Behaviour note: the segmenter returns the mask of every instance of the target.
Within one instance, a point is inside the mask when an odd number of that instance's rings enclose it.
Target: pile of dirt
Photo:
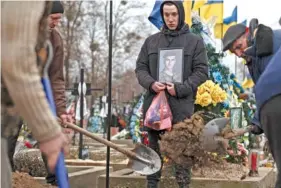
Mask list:
[[[196,177],[214,179],[219,179],[236,180],[240,180],[246,178],[247,175],[249,170],[244,166],[239,164],[235,164],[224,162],[219,162],[221,163],[215,162],[210,162],[208,166],[196,167],[194,166],[192,169],[192,177]],[[169,164],[164,166],[162,172],[162,176],[165,178],[174,177],[175,175],[175,170],[173,165]]]
[[[236,136],[235,135],[239,132],[234,132],[232,128],[231,130],[230,124],[227,124],[225,128],[221,131],[220,136],[221,136],[226,139],[232,138]]]
[[[206,152],[205,152],[203,148],[200,140],[200,136],[205,125],[204,119],[200,115],[200,113],[196,113],[189,119],[187,119],[182,122],[173,125],[172,131],[167,132],[161,136],[160,147],[161,152],[171,160],[177,164],[189,166],[196,164],[200,165],[208,160],[214,158]]]
[[[203,177],[220,179],[224,179],[233,180],[238,179],[240,180],[246,178],[246,177],[248,173],[248,169],[244,166],[240,164],[226,163],[214,163],[211,165],[199,168],[194,168],[192,171],[192,175],[195,177]]]
[[[213,161],[208,164],[208,166],[204,166],[200,167],[193,166],[192,171],[192,177],[206,178],[211,179],[216,179],[235,180],[241,180],[246,178],[249,171],[248,168],[242,165],[238,164],[228,163],[224,161],[220,162],[221,163],[215,162]],[[162,177],[165,178],[175,177],[175,169],[173,164],[164,164],[163,168],[162,169]],[[135,172],[134,172],[131,174],[128,175],[130,176],[138,176],[141,175]]]
[[[40,184],[39,182],[32,177],[25,173],[14,172],[12,175],[12,188],[55,188],[55,186],[45,185]]]
[[[173,125],[173,129],[171,131],[167,132],[161,136],[160,147],[161,152],[170,160],[167,166],[163,171],[163,176],[171,176],[174,174],[169,166],[174,163],[179,164],[182,166],[188,167],[192,166],[192,173],[194,177],[206,177],[210,178],[233,179],[243,179],[247,173],[247,168],[242,166],[242,164],[237,164],[227,163],[223,158],[225,153],[213,153],[207,152],[203,149],[202,144],[200,138],[205,125],[205,120],[203,112],[198,112],[193,115],[190,119],[187,119],[182,122]],[[224,138],[231,137],[234,133],[231,129],[229,125],[222,130],[220,137]]]

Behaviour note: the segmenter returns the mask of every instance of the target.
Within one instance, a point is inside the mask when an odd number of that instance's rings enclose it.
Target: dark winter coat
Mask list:
[[[156,94],[151,88],[152,84],[157,81],[158,55],[159,48],[173,48],[180,47],[184,49],[183,83],[174,83],[175,85],[176,97],[170,95],[166,91],[168,100],[173,116],[173,123],[179,122],[192,115],[194,108],[194,98],[195,98],[198,86],[207,80],[208,76],[208,69],[206,49],[204,44],[202,38],[191,33],[187,24],[184,23],[184,10],[182,2],[178,1],[171,2],[177,6],[179,14],[179,27],[174,31],[169,30],[165,24],[162,31],[151,36],[146,39],[142,47],[137,60],[135,72],[140,85],[144,87],[147,91],[144,100],[143,111],[144,109],[144,117],[152,101]],[[161,9],[161,14],[163,19],[163,3]]]
[[[259,112],[261,108],[268,100],[281,93],[281,82],[279,78],[280,76],[280,61],[279,56],[280,58],[281,36],[281,30],[271,30],[271,28],[260,25],[259,28],[259,32],[257,32],[256,40],[260,38],[260,45],[257,41],[252,47],[253,50],[246,54],[252,58],[252,62],[248,66],[249,71],[251,74],[253,80],[256,85],[254,89],[255,91],[257,107],[257,110],[253,119],[252,118],[252,123],[261,127],[259,119]],[[271,49],[271,53],[269,55],[261,56],[257,55],[259,51],[266,51],[266,49]],[[268,68],[270,63],[273,64]],[[267,32],[269,28],[271,31]],[[264,79],[260,80],[260,78],[261,77]]]

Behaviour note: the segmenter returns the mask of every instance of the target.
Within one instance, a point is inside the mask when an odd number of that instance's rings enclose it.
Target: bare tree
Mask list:
[[[101,9],[100,10],[101,2],[99,1],[91,1],[86,3],[88,3],[88,8],[89,12],[87,14],[88,18],[87,20],[88,30],[89,44],[91,64],[91,87],[96,89],[97,85],[97,74],[96,76],[97,70],[95,69],[99,67],[99,63],[97,63],[97,53],[99,52],[99,48],[100,44],[98,41],[99,36],[98,31],[101,30],[100,24],[103,13]],[[94,104],[95,99],[97,95],[97,92],[93,93],[92,92],[91,103],[92,104]]]
[[[123,63],[131,57],[135,55],[131,48],[142,38],[139,33],[136,32],[138,27],[144,24],[143,23],[139,16],[132,16],[129,11],[141,9],[146,4],[142,2],[130,1],[121,0],[119,4],[116,5],[117,8],[114,9],[113,22],[113,34],[112,38],[113,42],[113,49],[112,53],[113,59],[113,71],[121,73],[124,67]],[[108,13],[109,9],[108,6],[109,2],[107,1],[105,4],[105,18],[104,16],[105,22],[103,23],[108,23]],[[109,33],[108,30],[109,29],[108,24],[105,27],[106,33]],[[109,41],[108,35],[106,35],[106,42],[108,45]],[[106,69],[106,75],[108,75],[108,66]]]
[[[72,82],[79,77],[79,68],[84,67],[85,69],[86,81],[91,83],[91,88],[99,88],[106,89],[107,85],[108,65],[109,29],[109,1],[64,1],[65,15],[62,21],[62,34],[64,38],[65,54],[66,84],[68,88]],[[123,1],[114,1],[113,20],[113,79],[117,82],[123,82],[127,79],[131,79],[130,87],[135,87],[135,76],[132,71],[138,54],[144,38],[151,33],[151,25],[148,24],[143,20],[148,18],[143,15],[133,15],[145,6],[145,2],[135,1]],[[92,104],[97,96],[101,94],[101,92],[93,92],[91,100]],[[121,84],[123,88],[130,85]],[[130,68],[130,74],[126,71]],[[123,91],[120,87],[118,91]],[[126,79],[122,78],[126,75]],[[132,80],[129,76],[133,77]],[[139,89],[134,89],[136,91]]]
[[[83,1],[64,1],[65,14],[64,18],[61,23],[62,25],[62,30],[65,41],[65,59],[66,79],[66,87],[69,87],[70,83],[70,74],[69,76],[70,70],[70,66],[71,58],[73,61],[73,56],[78,55],[74,53],[73,54],[75,43],[77,43],[82,36],[82,31],[80,27],[83,20],[83,10],[82,5]]]
[[[147,33],[148,30],[143,23],[143,19],[148,19],[143,16],[132,16],[131,12],[135,11],[136,12],[144,6],[144,4],[136,1],[120,1],[119,4],[115,3],[114,2],[113,21],[113,72],[114,78],[120,77],[126,71],[127,67],[126,63],[131,64],[136,59],[142,40]],[[86,18],[87,20],[87,28],[88,47],[89,45],[88,53],[91,60],[91,81],[92,87],[105,89],[107,85],[108,65],[109,26],[109,1],[88,1],[87,4],[88,10]],[[92,102],[96,96],[93,92]]]

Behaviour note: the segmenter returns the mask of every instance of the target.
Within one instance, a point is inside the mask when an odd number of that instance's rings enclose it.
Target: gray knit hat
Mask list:
[[[62,4],[61,1],[54,1],[52,2],[52,6],[51,13],[49,14],[54,14],[59,13],[63,14],[64,13],[64,9]]]

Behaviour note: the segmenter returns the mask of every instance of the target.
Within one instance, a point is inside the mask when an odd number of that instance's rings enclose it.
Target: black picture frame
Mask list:
[[[183,77],[184,73],[184,48],[182,47],[175,47],[171,48],[159,48],[158,51],[157,73],[157,80],[162,83],[170,82],[175,83],[175,82],[182,83],[183,83],[184,79]],[[165,64],[164,59],[167,54],[174,54],[176,63],[173,66],[173,73],[176,73],[175,76],[169,77],[169,76],[165,78],[165,72],[164,74]]]

